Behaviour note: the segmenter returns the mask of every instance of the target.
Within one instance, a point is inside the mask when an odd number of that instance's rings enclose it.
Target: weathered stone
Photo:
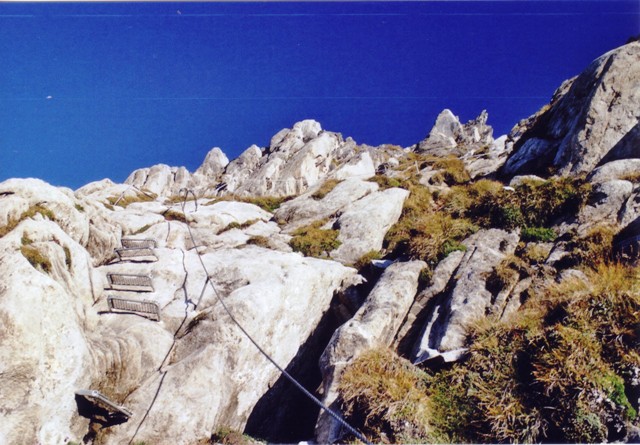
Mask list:
[[[492,128],[486,124],[488,116],[485,110],[475,119],[464,125],[461,124],[458,118],[449,110],[445,108],[438,116],[434,125],[427,138],[419,143],[417,147],[418,151],[427,153],[436,156],[442,156],[453,155],[460,156],[483,147],[489,148],[493,144]]]
[[[338,219],[336,224],[340,230],[338,238],[341,244],[338,248],[330,253],[330,257],[345,264],[353,264],[365,254],[373,250],[377,251],[381,249],[384,237],[387,232],[398,220],[401,214],[404,202],[409,194],[407,190],[396,188],[391,188],[386,190],[372,193],[359,200],[347,207]]]
[[[144,381],[127,399],[128,406],[135,413],[130,421],[116,429],[106,439],[106,444],[118,444],[129,440],[152,402],[153,406],[137,434],[136,439],[163,444],[168,436],[185,443],[192,443],[209,436],[218,424],[242,430],[256,403],[281,374],[262,357],[231,321],[208,290],[199,308],[204,311],[190,329],[176,344],[171,362],[166,363],[161,370]],[[241,284],[224,296],[225,302],[236,318],[277,362],[286,366],[298,352],[300,347],[309,336],[328,307],[334,293],[353,279],[355,272],[336,263],[301,257],[296,254],[279,253],[255,247],[250,247],[240,250],[223,250],[208,254],[203,258],[215,280],[222,276],[228,281],[235,281]],[[286,315],[287,322],[283,324],[277,320]],[[203,391],[204,387],[216,390]]]
[[[357,179],[349,179],[339,183],[326,195],[321,199],[314,199],[313,195],[317,189],[322,186],[314,187],[307,192],[293,199],[282,204],[276,211],[274,215],[276,220],[287,224],[286,230],[290,232],[296,228],[307,225],[313,221],[320,220],[331,216],[341,211],[354,202],[375,191],[379,188],[377,184]]]
[[[398,332],[396,343],[399,350],[404,356],[409,354],[419,330],[424,326],[427,314],[428,304],[432,302],[433,298],[442,293],[450,282],[453,275],[463,258],[465,252],[459,251],[454,251],[439,263],[435,269],[431,278],[431,285],[418,294],[413,303],[407,316]],[[416,359],[412,355],[411,359]]]
[[[225,167],[230,163],[227,157],[218,147],[214,147],[207,155],[202,165],[197,169],[195,173],[203,176],[212,181],[216,181],[224,171]]]
[[[638,150],[640,138],[637,110],[640,105],[640,42],[631,42],[596,59],[585,71],[572,81],[564,84],[556,94],[551,106],[537,116],[534,121],[515,143],[513,152],[503,167],[502,173],[507,176],[530,173],[543,174],[551,167],[559,170],[561,174],[571,173],[576,174],[589,173],[599,165],[616,160],[640,157]]]
[[[489,313],[501,314],[506,303],[506,297],[498,302],[497,296],[487,289],[487,279],[493,271],[506,257],[514,253],[519,237],[517,233],[510,233],[497,229],[481,230],[463,242],[467,250],[455,275],[455,281],[451,286],[451,290],[441,295],[441,301],[435,305],[424,329],[424,333],[418,344],[414,357],[427,358],[435,354],[463,348],[467,331],[472,321]]]
[[[595,186],[589,202],[580,212],[579,217],[579,221],[583,227],[582,231],[584,231],[584,227],[597,225],[603,223],[614,225],[618,222],[618,216],[631,195],[633,191],[633,183],[623,180],[611,180],[606,182],[597,184]]]
[[[416,295],[419,273],[427,264],[421,261],[414,261],[406,263],[395,263],[387,268],[378,282],[354,317],[336,331],[320,359],[320,367],[323,375],[324,403],[331,406],[338,395],[337,390],[343,370],[352,361],[371,348],[390,346]],[[332,443],[340,439],[340,425],[330,416],[321,412],[316,429],[316,436],[319,443]]]

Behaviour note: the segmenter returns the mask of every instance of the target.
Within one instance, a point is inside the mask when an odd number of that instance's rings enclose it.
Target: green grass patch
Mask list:
[[[203,443],[217,444],[228,445],[252,445],[262,443],[264,443],[240,432],[226,427],[221,427],[213,433],[209,441]]]
[[[215,203],[223,201],[231,201],[249,203],[257,206],[268,212],[272,213],[279,208],[281,204],[294,198],[294,196],[278,197],[271,196],[253,197],[226,195],[225,196],[213,199],[204,204],[206,206],[215,204]]]
[[[306,256],[311,256],[320,258],[327,257],[331,251],[337,249],[341,244],[338,239],[339,231],[331,229],[321,229],[322,226],[326,224],[326,221],[317,221],[312,224],[298,229],[293,234],[293,236],[289,243],[293,250],[301,253]]]
[[[555,240],[557,236],[554,230],[550,228],[538,227],[524,227],[521,232],[521,239],[526,242],[551,242]]]
[[[364,432],[373,443],[404,442],[411,433],[415,439],[409,442],[472,443],[598,443],[622,440],[624,432],[617,426],[638,422],[637,406],[629,399],[628,387],[634,379],[633,370],[640,366],[640,276],[637,269],[611,263],[601,263],[585,272],[588,279],[572,279],[538,288],[511,319],[502,321],[490,316],[477,321],[468,337],[469,352],[466,360],[440,370],[423,372],[392,354],[376,351],[363,355],[345,369],[340,387],[342,406],[348,420]],[[504,268],[515,274],[519,265],[505,264]]]
[[[515,319],[508,322],[485,321],[477,325],[471,336],[470,357],[468,361],[438,375],[431,400],[436,413],[452,413],[445,419],[434,422],[447,438],[463,442],[578,442],[587,443],[611,441],[610,427],[613,423],[636,419],[637,413],[626,396],[623,376],[630,367],[640,365],[638,350],[640,343],[640,289],[637,271],[617,265],[601,265],[595,270],[588,271],[589,283],[574,280],[551,286],[528,301]]]
[[[217,233],[220,234],[233,229],[241,229],[241,230],[249,227],[259,221],[258,219],[253,219],[243,222],[245,223],[241,223],[234,221],[230,223],[221,230],[221,231]]]
[[[426,381],[426,374],[386,349],[374,349],[365,353],[346,368],[342,376],[339,387],[341,408],[350,422],[374,443],[421,443],[430,442],[429,427],[430,410],[428,404]]]
[[[380,190],[385,190],[390,188],[401,187],[402,185],[401,181],[395,178],[390,177],[385,175],[377,174],[366,181],[377,183]]]
[[[359,270],[363,269],[365,267],[369,266],[373,260],[381,259],[381,252],[374,250],[370,250],[372,251],[367,252],[354,263],[353,267]]]

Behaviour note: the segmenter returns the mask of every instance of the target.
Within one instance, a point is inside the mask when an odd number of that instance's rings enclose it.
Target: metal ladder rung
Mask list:
[[[145,239],[127,238],[122,238],[121,241],[122,247],[126,249],[131,248],[156,248],[157,246],[155,240],[150,238]]]
[[[154,290],[151,278],[145,275],[123,274],[108,273],[107,277],[110,289],[117,290],[147,292],[153,292]]]
[[[148,300],[142,300],[142,301],[123,298],[115,296],[108,296],[107,299],[109,310],[113,312],[125,312],[137,314],[160,322],[160,310],[159,306],[156,302]]]

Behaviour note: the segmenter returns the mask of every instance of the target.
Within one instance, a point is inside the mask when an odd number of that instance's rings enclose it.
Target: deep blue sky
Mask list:
[[[407,146],[426,137],[439,111],[448,107],[465,122],[487,108],[495,136],[508,132],[513,125],[547,103],[555,88],[565,79],[581,72],[593,59],[640,33],[640,1],[595,1],[369,2],[341,3],[0,3],[0,181],[10,177],[38,177],[54,184],[76,188],[88,182],[108,177],[121,183],[133,169],[163,163],[197,169],[209,149],[218,145],[232,159],[253,143],[265,147],[274,133],[307,117],[319,120],[324,128],[372,145],[391,143]]]

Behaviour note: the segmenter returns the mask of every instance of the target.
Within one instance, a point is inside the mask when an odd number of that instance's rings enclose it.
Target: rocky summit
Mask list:
[[[233,161],[214,147],[196,171],[162,165],[136,170],[121,184],[105,179],[74,190],[54,187],[38,179],[10,179],[0,184],[0,444],[160,444],[342,442],[365,438],[373,442],[634,442],[638,439],[640,390],[640,116],[640,42],[631,42],[596,59],[584,72],[562,84],[544,109],[517,124],[511,133],[494,139],[487,112],[464,124],[450,110],[443,110],[424,140],[410,147],[365,145],[325,129],[315,120],[304,120],[278,132],[266,147],[251,146]],[[308,394],[316,397],[333,412],[321,410]]]

